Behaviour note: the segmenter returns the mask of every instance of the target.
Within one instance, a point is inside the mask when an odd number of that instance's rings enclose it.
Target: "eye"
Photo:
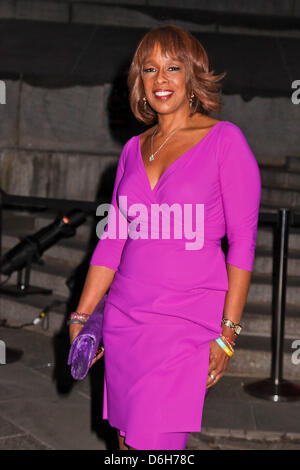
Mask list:
[[[152,68],[154,67],[151,67],[143,69],[143,72],[147,72],[154,69]]]
[[[152,70],[154,70],[154,68],[153,67],[149,67],[142,70],[146,73]],[[180,67],[178,66],[170,66],[169,69],[178,70],[180,70]]]

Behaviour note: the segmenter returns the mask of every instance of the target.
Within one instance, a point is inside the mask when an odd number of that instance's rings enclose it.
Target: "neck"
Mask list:
[[[157,126],[158,130],[156,134],[161,137],[167,136],[169,134],[175,129],[180,127],[184,127],[191,121],[192,117],[190,117],[190,109],[188,112],[184,112],[169,114],[158,114],[158,122]]]

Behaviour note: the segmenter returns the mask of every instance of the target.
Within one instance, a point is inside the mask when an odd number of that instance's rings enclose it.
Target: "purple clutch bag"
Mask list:
[[[73,342],[70,348],[68,360],[68,365],[71,365],[71,375],[76,380],[81,380],[85,378],[88,372],[93,359],[100,344],[102,337],[103,313],[107,294],[105,294],[101,301],[98,303],[90,317],[85,324],[78,335]]]

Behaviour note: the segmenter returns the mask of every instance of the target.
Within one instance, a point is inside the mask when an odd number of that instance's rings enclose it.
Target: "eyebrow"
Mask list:
[[[180,59],[176,58],[170,58],[166,60],[168,61],[166,62],[174,62],[174,61],[182,63],[182,61]],[[149,63],[155,63],[155,59],[148,59],[142,64],[145,65]]]

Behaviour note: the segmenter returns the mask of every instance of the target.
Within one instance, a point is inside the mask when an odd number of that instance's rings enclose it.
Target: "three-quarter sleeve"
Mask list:
[[[103,232],[90,259],[90,265],[103,266],[107,267],[115,271],[117,271],[121,258],[123,248],[128,237],[128,222],[125,216],[120,211],[117,201],[117,194],[119,185],[123,175],[127,150],[129,141],[127,141],[124,146],[119,159],[116,172],[112,197],[107,218],[107,222]]]
[[[255,157],[243,133],[239,127],[232,123],[228,123],[224,128],[220,145],[218,151],[219,173],[227,237],[229,247],[227,255],[226,262],[244,270],[252,271],[254,262],[258,221],[261,193],[261,179],[259,167]]]

